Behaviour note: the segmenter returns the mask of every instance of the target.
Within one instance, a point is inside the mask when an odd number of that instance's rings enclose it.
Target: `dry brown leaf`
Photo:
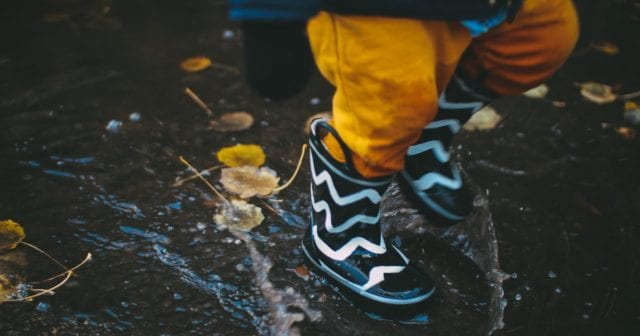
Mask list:
[[[545,98],[549,91],[549,87],[545,84],[542,84],[538,86],[529,90],[522,94],[527,97],[535,99],[541,99]]]
[[[249,144],[238,144],[233,146],[220,149],[217,154],[217,157],[220,162],[230,167],[247,166],[253,166],[258,167],[264,164],[266,157],[264,152],[259,145]]]
[[[214,215],[214,220],[216,224],[227,228],[248,231],[260,225],[264,219],[264,215],[262,213],[262,209],[254,205],[241,200],[231,200],[230,202],[226,202],[218,209],[218,213]]]
[[[310,126],[313,120],[318,119],[331,119],[332,115],[332,113],[328,111],[323,111],[325,112],[321,112],[317,113],[306,119],[305,123],[305,127],[304,130],[306,134],[310,134]]]
[[[244,199],[256,196],[269,196],[278,185],[279,179],[275,171],[267,167],[258,168],[253,166],[239,166],[241,167],[226,168],[222,170],[220,182],[224,187],[228,191],[235,194]]]
[[[11,220],[4,220],[0,222],[0,253],[2,253],[15,248],[25,237],[24,229],[17,223]]]
[[[595,103],[600,104],[605,104],[613,102],[617,99],[617,95],[613,93],[611,86],[605,85],[600,83],[592,82],[586,82],[584,83],[578,83],[579,88],[580,86],[582,96],[588,100]]]
[[[494,128],[498,125],[502,118],[496,111],[496,110],[489,106],[487,106],[482,109],[474,114],[463,126],[463,129],[467,131],[484,130],[489,130]]]
[[[627,127],[617,127],[619,128],[615,128],[616,133],[617,133],[623,137],[624,139],[631,140],[635,139],[637,134],[635,130],[631,128]]]
[[[302,265],[298,266],[294,269],[295,274],[301,278],[305,281],[308,281],[310,277],[310,273],[306,266]]]
[[[17,286],[25,280],[26,273],[27,261],[24,251],[19,249],[17,250],[13,250],[0,254],[0,304],[10,298],[16,291]]]
[[[595,42],[591,44],[591,47],[596,50],[609,55],[614,55],[619,53],[620,52],[620,48],[616,45],[610,42],[605,41],[601,41],[599,42]]]
[[[182,61],[180,65],[181,69],[187,72],[199,72],[209,67],[213,64],[210,59],[204,56],[197,56],[195,57],[188,58]]]
[[[210,128],[216,131],[223,132],[230,132],[241,131],[249,129],[254,123],[254,119],[252,115],[248,113],[243,111],[233,112],[223,114],[220,118],[210,120]]]

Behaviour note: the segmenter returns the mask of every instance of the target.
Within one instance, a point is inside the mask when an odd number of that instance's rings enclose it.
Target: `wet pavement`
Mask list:
[[[640,139],[623,139],[614,128],[627,125],[622,116],[622,102],[599,106],[583,101],[573,83],[591,80],[614,85],[623,92],[640,91],[640,45],[637,1],[616,1],[603,5],[579,1],[584,31],[580,45],[565,67],[548,82],[551,92],[544,101],[514,96],[494,104],[505,120],[493,131],[460,134],[455,152],[477,194],[475,216],[451,229],[436,229],[410,207],[395,188],[387,195],[384,220],[390,236],[416,255],[438,284],[438,293],[424,318],[409,325],[376,320],[354,309],[319,278],[303,279],[292,270],[305,263],[298,245],[305,226],[308,206],[306,168],[291,187],[267,202],[276,212],[265,209],[266,221],[251,233],[248,242],[213,223],[209,191],[197,181],[172,188],[174,181],[189,174],[176,158],[181,154],[198,167],[214,166],[217,149],[238,143],[257,143],[265,149],[268,164],[285,180],[293,172],[305,135],[303,129],[305,118],[330,108],[331,88],[317,76],[301,95],[284,103],[271,103],[251,94],[234,67],[242,69],[239,27],[225,20],[225,1],[166,1],[49,0],[14,3],[0,12],[0,126],[0,219],[11,218],[24,225],[29,240],[68,265],[78,264],[89,251],[95,258],[53,296],[43,296],[30,303],[0,304],[0,335],[92,334],[181,335],[268,335],[280,318],[273,300],[259,283],[259,275],[267,275],[273,290],[322,314],[322,320],[295,324],[302,335],[483,335],[500,328],[494,335],[636,335],[640,333],[640,174]],[[208,130],[208,117],[182,92],[188,85],[218,113],[243,110],[252,113],[257,122],[250,131],[226,135]],[[58,271],[49,261],[27,250],[27,279],[38,280]],[[196,74],[187,74],[178,67],[183,58],[204,54],[220,65]],[[592,39],[604,39],[620,45],[621,53],[609,56],[587,48]],[[566,107],[554,107],[553,101],[565,101]]]

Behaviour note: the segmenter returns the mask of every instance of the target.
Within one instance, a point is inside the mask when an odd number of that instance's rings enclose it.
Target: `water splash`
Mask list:
[[[272,261],[258,251],[250,235],[241,231],[230,229],[230,232],[240,239],[245,242],[253,261],[252,268],[255,274],[255,282],[268,302],[272,321],[271,334],[275,335],[290,336],[300,336],[300,330],[292,325],[305,319],[305,315],[313,322],[319,321],[322,317],[321,312],[309,308],[309,302],[299,293],[289,286],[286,290],[275,288],[269,279],[269,272],[273,265]],[[304,312],[304,314],[289,311],[290,307],[298,308]]]

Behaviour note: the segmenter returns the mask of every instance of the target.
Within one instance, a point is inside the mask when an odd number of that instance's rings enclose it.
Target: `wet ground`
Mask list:
[[[267,335],[281,316],[273,316],[273,301],[257,285],[258,256],[269,258],[273,265],[268,275],[273,288],[294,295],[324,316],[321,321],[298,323],[302,335],[391,334],[482,335],[501,327],[494,335],[635,335],[640,333],[640,197],[640,139],[626,140],[612,130],[624,124],[621,102],[600,106],[583,101],[572,82],[592,80],[615,85],[625,92],[640,90],[639,10],[631,1],[579,2],[584,31],[580,46],[567,64],[549,83],[551,91],[546,101],[517,97],[500,100],[494,107],[506,117],[497,129],[483,133],[463,133],[458,139],[458,156],[478,195],[476,214],[466,222],[449,230],[434,230],[396,191],[388,194],[386,224],[393,239],[401,238],[403,247],[423,257],[423,265],[436,279],[439,290],[426,318],[414,325],[377,321],[355,310],[316,276],[306,280],[291,271],[304,263],[298,244],[304,229],[307,207],[307,170],[270,204],[278,213],[265,209],[266,221],[250,235],[250,244],[214,224],[206,201],[214,197],[198,182],[172,188],[173,181],[188,174],[176,157],[182,154],[199,168],[216,165],[215,150],[238,143],[258,143],[266,150],[267,164],[285,178],[293,172],[304,136],[303,123],[308,116],[330,108],[331,89],[319,77],[298,97],[286,103],[270,103],[251,94],[238,74],[227,67],[214,67],[198,74],[185,74],[177,65],[188,56],[207,55],[216,63],[241,68],[239,29],[225,19],[224,1],[107,1],[51,0],[14,3],[0,13],[0,126],[0,218],[13,218],[25,227],[28,239],[69,265],[79,263],[88,251],[95,257],[67,286],[32,303],[5,303],[0,306],[0,335],[99,334],[189,335]],[[249,111],[258,121],[251,131],[229,135],[208,130],[208,118],[182,91],[188,85],[218,112]],[[29,251],[28,278],[40,279],[54,270],[46,260]],[[593,39],[605,39],[619,45],[622,51],[614,57],[586,48]],[[119,133],[104,129],[112,119],[123,122]],[[565,101],[566,108],[554,107],[551,100]]]

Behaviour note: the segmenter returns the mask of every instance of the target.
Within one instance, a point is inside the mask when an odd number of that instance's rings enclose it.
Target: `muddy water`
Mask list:
[[[0,54],[0,217],[10,217],[25,225],[28,239],[69,265],[80,262],[88,251],[95,259],[54,296],[39,298],[33,303],[0,305],[0,333],[4,335],[95,334],[160,334],[268,335],[287,317],[298,319],[306,308],[306,319],[293,325],[302,335],[381,335],[385,334],[484,335],[503,326],[503,335],[615,331],[626,335],[640,324],[636,309],[638,302],[638,198],[638,142],[622,140],[600,123],[622,124],[621,118],[581,102],[571,91],[571,81],[591,79],[580,76],[601,59],[576,59],[552,82],[565,91],[553,98],[569,101],[566,110],[553,110],[547,102],[515,98],[498,103],[498,110],[511,111],[500,128],[490,133],[461,135],[457,155],[469,173],[476,196],[476,212],[467,222],[449,229],[436,229],[417,213],[394,186],[387,195],[384,220],[388,235],[417,257],[437,282],[438,292],[425,316],[409,325],[376,320],[356,310],[316,275],[304,280],[292,270],[305,263],[299,245],[309,206],[306,169],[291,187],[267,202],[277,213],[265,209],[266,221],[248,236],[238,236],[214,225],[208,201],[214,197],[197,181],[173,188],[174,181],[189,174],[176,159],[180,154],[200,168],[216,165],[215,150],[236,143],[259,143],[265,148],[268,165],[286,179],[294,170],[300,145],[304,142],[303,121],[310,115],[330,108],[331,89],[317,77],[304,94],[284,104],[265,101],[252,95],[232,67],[241,68],[239,29],[225,20],[224,1],[93,1],[53,0],[15,4],[2,14],[0,33],[6,43]],[[250,132],[219,134],[208,129],[206,115],[181,92],[188,85],[217,112],[250,111],[258,120]],[[177,67],[182,58],[202,54],[223,65],[197,74],[186,74]],[[27,278],[36,280],[56,269],[28,250]],[[623,66],[612,69],[608,75],[626,79]],[[619,59],[619,64],[631,64],[632,54]],[[299,306],[282,314],[287,305]]]

